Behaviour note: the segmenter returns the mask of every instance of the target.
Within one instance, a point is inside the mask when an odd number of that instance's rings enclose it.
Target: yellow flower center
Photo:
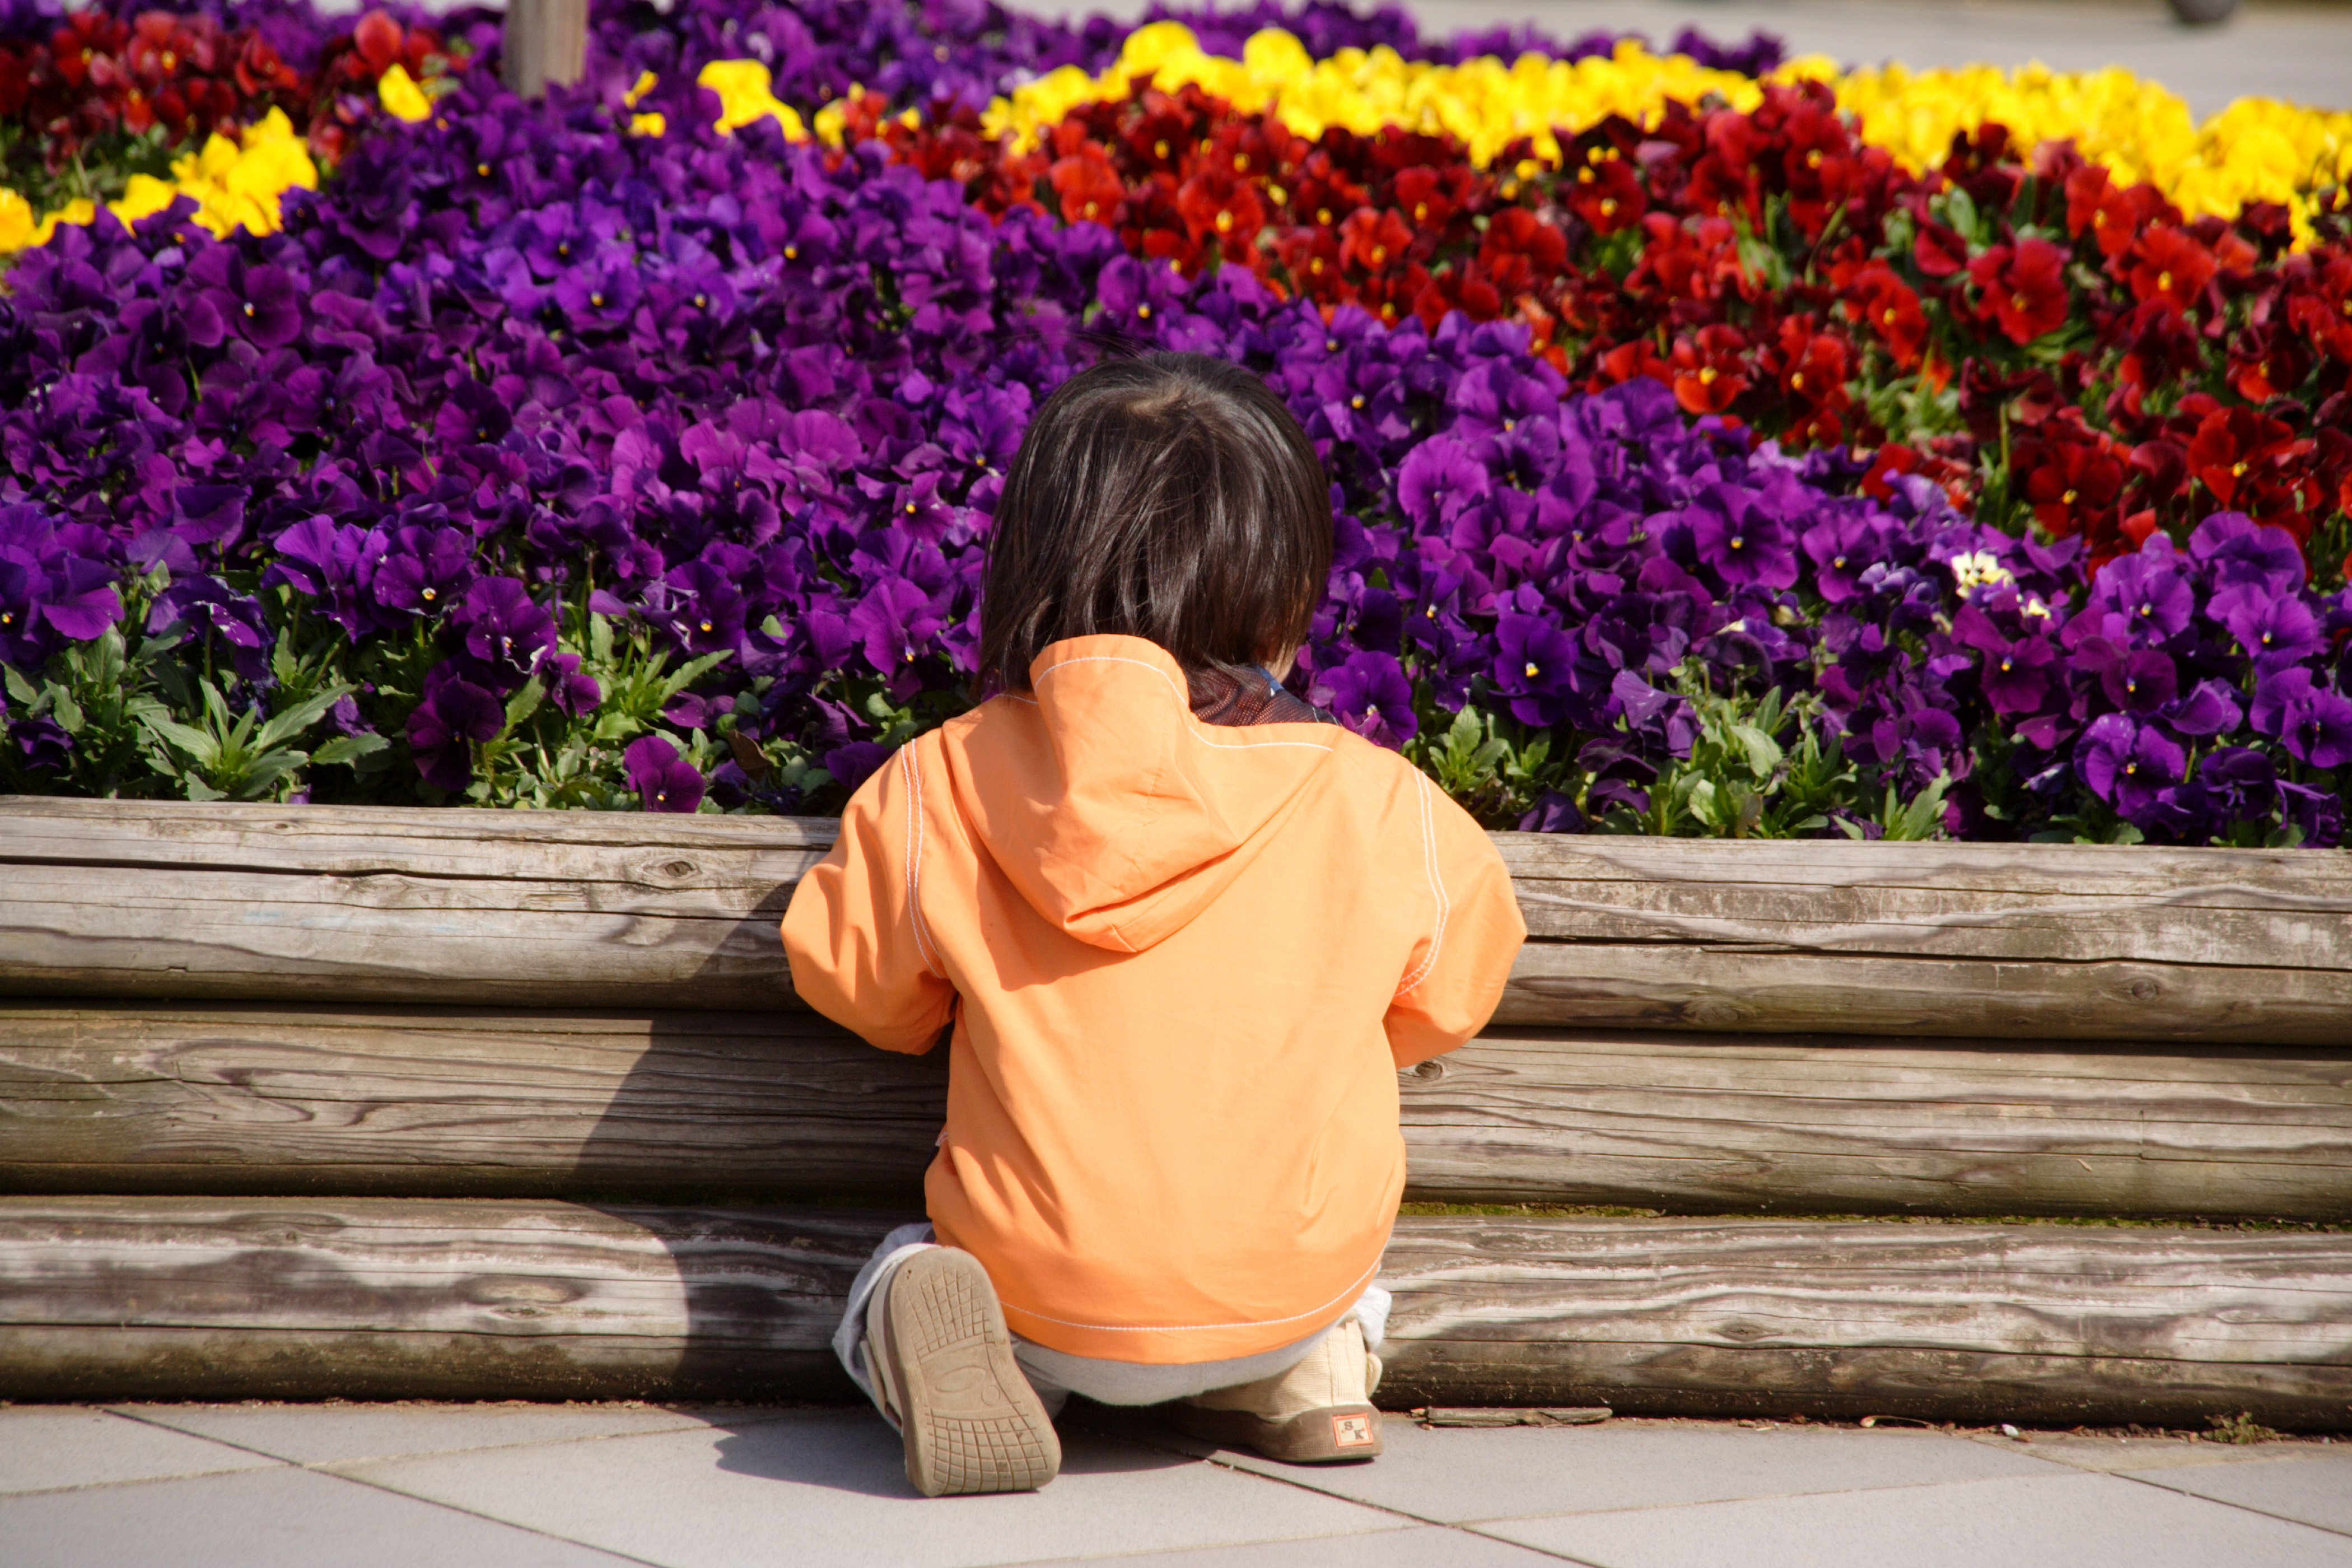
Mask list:
[[[2063,505],[2073,505],[2077,500],[2077,491],[2070,489],[2063,492],[2061,499]]]
[[[478,177],[488,178],[492,174],[491,166],[486,162],[478,163],[476,170]]]
[[[1711,385],[1717,378],[1718,373],[1715,367],[1707,366],[1701,369],[1698,378],[1703,385]]]
[[[422,590],[422,598],[428,603],[435,601],[437,597],[436,590],[428,586]]]
[[[1164,138],[1155,142],[1154,148],[1154,157],[1164,161],[1170,154],[1170,144]]]
[[[2243,459],[2232,464],[2231,472],[2233,478],[2242,478],[2247,472],[2248,465]]]
[[[1333,214],[1328,206],[1318,208],[1317,220],[1319,225],[1328,226],[1333,221]]]
[[[1524,677],[1531,680],[1538,676],[1539,670],[1538,664],[1531,661],[1526,664],[1524,668]]]
[[[1422,202],[1415,205],[1413,216],[1416,221],[1426,221],[1428,214],[1428,209],[1425,202]]]
[[[1374,245],[1370,254],[1370,260],[1375,267],[1383,264],[1388,255],[1387,247],[1383,245]]]
[[[788,260],[796,259],[799,253],[795,245],[788,244],[784,248],[783,254]]]
[[[1817,148],[1809,152],[1805,161],[1809,170],[1817,170],[1822,166],[1823,160],[1822,154]]]
[[[1365,404],[1365,400],[1361,394],[1351,396],[1351,408],[1360,411]]]
[[[1320,256],[1312,259],[1309,270],[1312,275],[1320,276],[1326,269],[1326,262]]]
[[[1151,309],[1148,303],[1139,304],[1137,313],[1139,319],[1149,319],[1151,314]]]
[[[1249,160],[1246,153],[1237,153],[1234,159],[1234,166],[1236,173],[1245,173],[1249,166]]]
[[[2168,292],[2172,287],[2172,274],[2167,270],[2159,273],[2157,282],[2157,286],[2159,292]]]
[[[1220,210],[1215,220],[1215,228],[1222,234],[1230,232],[1234,224],[1233,214],[1228,210]]]
[[[714,623],[708,619],[699,622],[699,630],[706,634],[710,633],[714,628]]]
[[[1798,372],[1791,374],[1790,382],[1790,387],[1795,390],[1801,390],[1804,384],[1804,377],[1802,372]]]
[[[1089,218],[1096,216],[1098,209],[1097,202],[1088,200],[1083,209],[1083,216]]]
[[[1599,210],[1604,217],[1613,216],[1618,207],[1618,201],[1613,197],[1604,197],[1599,205]]]
[[[2013,310],[2021,313],[2030,308],[2030,300],[2021,292],[2012,294],[2011,304]]]
[[[1891,327],[1897,321],[1897,313],[1892,307],[1884,311],[1882,319],[1884,324]]]

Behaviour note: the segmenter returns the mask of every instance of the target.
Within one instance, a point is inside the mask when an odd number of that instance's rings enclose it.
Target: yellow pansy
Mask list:
[[[0,254],[7,254],[23,248],[31,243],[36,225],[34,213],[24,196],[13,189],[0,187]]]
[[[235,141],[215,132],[198,153],[174,160],[173,171],[178,191],[197,200],[195,221],[222,237],[242,226],[256,234],[274,233],[279,226],[279,197],[289,188],[317,189],[319,172],[283,110],[273,109],[263,120],[245,128]]]
[[[2241,99],[2200,125],[2179,96],[2117,68],[2084,73],[2055,73],[2037,62],[2009,72],[1985,66],[1912,71],[1899,65],[1840,74],[1824,60],[1790,61],[1781,75],[1816,77],[1832,84],[1841,107],[1859,116],[1864,140],[1885,147],[1914,172],[1941,161],[1955,133],[1995,121],[2008,128],[2021,152],[2046,141],[2072,139],[2084,156],[2108,168],[2120,184],[2151,183],[2190,216],[2233,216],[2249,201],[2271,201],[2288,206],[2306,241],[2312,193],[2352,174],[2352,116],[2259,99]]]
[[[765,64],[753,59],[712,61],[703,67],[696,79],[698,85],[715,91],[721,100],[721,112],[716,125],[725,132],[764,117],[776,118],[788,139],[805,140],[807,128],[797,111],[772,95],[771,72]]]
[[[381,105],[387,112],[403,121],[411,122],[421,121],[431,115],[430,100],[423,89],[400,63],[394,62],[379,79],[378,95]]]
[[[179,193],[171,184],[145,174],[134,174],[129,179],[124,196],[106,205],[127,227],[139,220],[169,207]]]
[[[1760,89],[1751,78],[1699,66],[1685,56],[1654,57],[1635,40],[1623,40],[1612,56],[1570,62],[1528,53],[1510,64],[1486,56],[1451,66],[1405,60],[1391,48],[1346,49],[1318,62],[1295,37],[1280,29],[1264,29],[1246,40],[1240,61],[1207,54],[1181,24],[1160,21],[1129,35],[1118,61],[1097,78],[1067,66],[992,102],[982,119],[985,132],[1012,135],[1024,151],[1046,129],[1084,103],[1126,96],[1139,76],[1164,90],[1193,84],[1248,112],[1273,112],[1295,133],[1313,140],[1331,126],[1370,135],[1387,126],[1457,137],[1482,165],[1520,139],[1531,139],[1539,156],[1557,161],[1556,130],[1576,131],[1617,112],[1638,120],[1654,119],[1669,99],[1696,103],[1712,95],[1743,110],[1760,102]]]
[[[1011,136],[1022,151],[1075,108],[1127,96],[1138,77],[1164,90],[1193,84],[1245,111],[1274,113],[1293,132],[1311,140],[1335,125],[1363,135],[1389,127],[1454,135],[1482,166],[1524,138],[1543,161],[1558,162],[1561,135],[1574,135],[1612,114],[1652,124],[1669,100],[1696,105],[1711,97],[1745,111],[1762,100],[1759,82],[1622,40],[1611,55],[1570,62],[1528,54],[1512,62],[1484,56],[1449,66],[1405,60],[1390,49],[1344,50],[1318,62],[1291,34],[1270,28],[1250,37],[1239,60],[1209,54],[1181,24],[1159,21],[1129,34],[1116,62],[1097,77],[1066,66],[992,101],[982,119],[987,133]],[[2119,68],[2063,75],[2035,62],[2012,71],[1985,66],[1913,72],[1899,65],[1846,73],[1824,57],[1789,61],[1768,80],[1824,80],[1859,123],[1861,136],[1916,172],[1941,161],[1955,132],[1996,121],[2008,127],[2021,153],[2043,142],[2069,138],[2124,183],[2149,180],[2189,215],[2234,215],[2248,200],[2286,205],[2306,240],[2312,193],[2352,175],[2352,115],[2243,99],[2200,126],[2179,96]],[[837,132],[839,114],[824,110],[819,124]]]

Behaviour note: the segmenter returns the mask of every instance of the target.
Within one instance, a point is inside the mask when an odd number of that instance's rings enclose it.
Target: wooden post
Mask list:
[[[587,0],[509,0],[503,39],[503,79],[509,89],[526,100],[541,98],[550,85],[567,86],[576,83],[583,74],[587,16]]]

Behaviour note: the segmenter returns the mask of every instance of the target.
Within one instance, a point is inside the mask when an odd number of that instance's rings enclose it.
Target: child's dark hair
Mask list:
[[[1031,663],[1048,643],[1083,635],[1127,634],[1157,643],[1188,670],[1244,666],[1275,658],[1304,642],[1325,590],[1334,541],[1327,478],[1311,442],[1279,398],[1254,374],[1223,360],[1192,353],[1156,353],[1099,363],[1061,385],[1029,425],[993,514],[982,614],[981,670],[1006,688],[1027,689]]]

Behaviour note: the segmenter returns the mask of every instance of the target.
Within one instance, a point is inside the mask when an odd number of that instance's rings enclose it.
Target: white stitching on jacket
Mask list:
[[[1401,997],[1417,986],[1429,974],[1440,952],[1450,913],[1450,900],[1444,885],[1435,842],[1430,785],[1426,776],[1416,773],[1424,861],[1437,910],[1429,951],[1421,965],[1401,984],[1395,994]]]

